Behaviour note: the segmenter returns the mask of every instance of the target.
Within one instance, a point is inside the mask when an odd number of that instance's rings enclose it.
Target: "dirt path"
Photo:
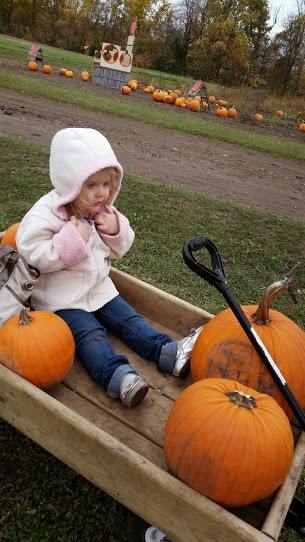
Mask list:
[[[143,176],[151,181],[181,187],[204,194],[213,198],[228,200],[260,209],[303,220],[305,205],[305,168],[302,164],[227,144],[152,126],[147,124],[91,111],[45,99],[0,89],[0,134],[10,135],[37,142],[49,146],[52,138],[57,131],[68,126],[87,127],[98,129],[108,138],[113,147],[118,159],[126,170]]]

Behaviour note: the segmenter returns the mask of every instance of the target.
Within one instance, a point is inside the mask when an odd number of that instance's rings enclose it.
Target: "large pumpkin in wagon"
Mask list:
[[[20,316],[16,316],[7,321],[0,329],[0,362],[14,372],[41,389],[48,389],[60,382],[70,369],[73,362],[75,350],[74,340],[70,329],[64,320],[57,315],[44,311],[27,312],[22,309]]]
[[[295,416],[280,391],[231,309],[226,309],[217,315],[208,322],[198,337],[193,349],[191,359],[191,370],[194,381],[209,378],[219,377],[238,381],[247,386],[273,397],[283,409],[291,421]],[[272,300],[279,292],[290,289],[290,282],[284,279],[274,283],[266,289],[259,306],[255,305],[249,305],[241,307],[246,316],[273,359],[301,407],[305,408],[305,332],[291,320],[281,313],[270,308]]]
[[[186,388],[177,398],[171,410],[166,424],[164,438],[164,450],[167,465],[170,473],[200,493],[225,507],[234,507],[246,505],[268,496],[279,487],[287,474],[293,457],[294,444],[291,428],[287,417],[273,398],[230,380],[213,378],[199,381]]]

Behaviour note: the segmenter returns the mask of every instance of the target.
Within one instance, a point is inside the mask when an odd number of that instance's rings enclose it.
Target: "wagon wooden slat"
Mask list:
[[[141,404],[135,409],[126,409],[120,402],[108,397],[97,383],[93,381],[77,360],[62,382],[47,392],[42,391],[0,364],[0,416],[27,436],[145,520],[159,529],[175,542],[265,542],[278,539],[281,530],[305,462],[305,437],[296,424],[292,426],[296,442],[294,457],[290,470],[282,486],[274,495],[263,501],[234,510],[226,510],[196,492],[169,474],[166,467],[163,450],[163,433],[168,414],[174,401],[181,391],[192,382],[191,377],[181,380],[159,371],[154,364],[141,359],[115,337],[110,337],[117,352],[125,352],[133,365],[149,384],[149,392]],[[112,268],[111,275],[122,296],[161,331],[168,332],[175,338],[183,337],[192,327],[208,321],[213,315],[126,274]]]

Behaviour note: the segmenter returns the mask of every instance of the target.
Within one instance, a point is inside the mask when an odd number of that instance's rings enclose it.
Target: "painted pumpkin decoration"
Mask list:
[[[7,321],[0,329],[0,362],[19,375],[39,388],[46,390],[60,382],[70,369],[73,362],[75,350],[74,340],[70,329],[63,319],[56,315],[45,311],[26,312],[22,309],[20,316],[16,316]]]
[[[0,246],[6,244],[12,247],[16,250],[17,250],[16,241],[16,235],[20,222],[17,223],[9,227],[4,234],[1,241]]]
[[[270,396],[262,394],[231,380],[213,378],[195,383],[186,388],[177,398],[169,414],[165,429],[164,440],[164,449],[167,466],[170,473],[195,490],[224,507],[237,507],[252,503],[268,496],[280,486],[288,472],[293,457],[294,443],[290,424],[284,412]]]
[[[131,88],[127,86],[122,86],[121,89],[121,93],[125,95],[126,95],[130,94],[131,90]]]
[[[219,117],[223,118],[227,118],[227,109],[224,107],[223,106],[219,107],[216,111],[216,115]]]
[[[42,73],[49,74],[51,73],[51,67],[47,64],[46,63],[43,67],[42,71],[44,72]]]
[[[71,70],[67,70],[65,75],[70,78],[73,78],[73,72]]]
[[[229,108],[227,114],[228,117],[231,118],[235,119],[237,116],[237,112],[235,108],[233,107],[231,108]]]
[[[305,124],[303,123],[299,125],[299,131],[304,132],[305,132]]]
[[[60,68],[58,73],[60,74],[58,75],[66,75],[67,70],[64,68]]]
[[[200,101],[199,101],[195,99],[193,100],[189,103],[189,109],[194,112],[199,112],[200,110]]]
[[[243,384],[273,397],[284,411],[290,420],[294,419],[294,415],[280,391],[231,309],[226,309],[217,315],[208,322],[198,337],[193,349],[191,359],[191,370],[194,381],[209,378],[220,377],[232,380],[237,380]],[[270,309],[271,301],[278,293],[289,289],[289,283],[284,279],[271,284],[265,291],[259,306],[255,305],[242,306],[243,311],[273,359],[301,407],[305,409],[305,332],[292,321],[280,312]]]
[[[38,67],[36,62],[34,61],[30,61],[28,64],[28,69],[31,71],[37,71]]]

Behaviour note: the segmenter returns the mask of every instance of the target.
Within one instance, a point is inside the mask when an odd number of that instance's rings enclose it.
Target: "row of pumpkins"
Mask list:
[[[184,108],[188,107],[192,111],[199,112],[202,106],[202,110],[207,110],[210,104],[215,104],[217,99],[212,95],[208,97],[209,104],[205,101],[198,95],[193,98],[189,97],[186,98],[182,96],[180,90],[171,91],[171,90],[164,91],[160,89],[156,89],[150,85],[144,89],[144,93],[152,94],[154,101],[162,102]],[[223,118],[228,118],[237,119],[237,112],[234,106],[228,108],[228,104],[226,100],[219,99],[217,102],[218,107],[216,110],[216,116]],[[121,87],[122,94],[130,94],[131,90],[137,90],[137,80],[128,81],[126,86]],[[254,114],[254,120],[258,122],[263,122],[264,118],[262,114]],[[283,118],[283,112],[279,109],[275,114],[279,118]],[[305,123],[301,123],[299,126],[299,131],[305,132]]]
[[[194,382],[179,395],[168,416],[164,434],[164,451],[167,465],[170,473],[200,493],[226,508],[239,507],[259,500],[269,495],[279,487],[289,470],[294,452],[294,441],[289,421],[294,418],[293,413],[231,310],[226,309],[210,320],[205,326],[196,340],[191,357],[191,372]],[[5,365],[42,389],[47,389],[62,379],[71,367],[74,356],[74,342],[71,332],[63,320],[54,314],[37,311],[14,317],[3,325],[0,331],[0,361]],[[259,306],[242,306],[243,311],[272,357],[301,407],[305,408],[305,333],[296,324],[279,312],[271,309],[272,300],[279,292],[289,289],[284,280],[280,288],[278,281],[266,289]],[[1,244],[9,244],[16,248],[15,237],[19,224],[14,224],[4,235]]]
[[[64,68],[60,68],[58,72],[60,76],[61,75],[65,75],[66,77],[73,78],[74,76],[73,72]],[[31,71],[37,71],[38,67],[37,63],[34,61],[30,61],[28,64],[28,69]],[[46,74],[51,74],[51,68],[49,64],[44,64],[42,68],[42,72]],[[84,81],[88,81],[89,79],[89,72],[87,71],[83,71],[81,75],[81,79]]]

